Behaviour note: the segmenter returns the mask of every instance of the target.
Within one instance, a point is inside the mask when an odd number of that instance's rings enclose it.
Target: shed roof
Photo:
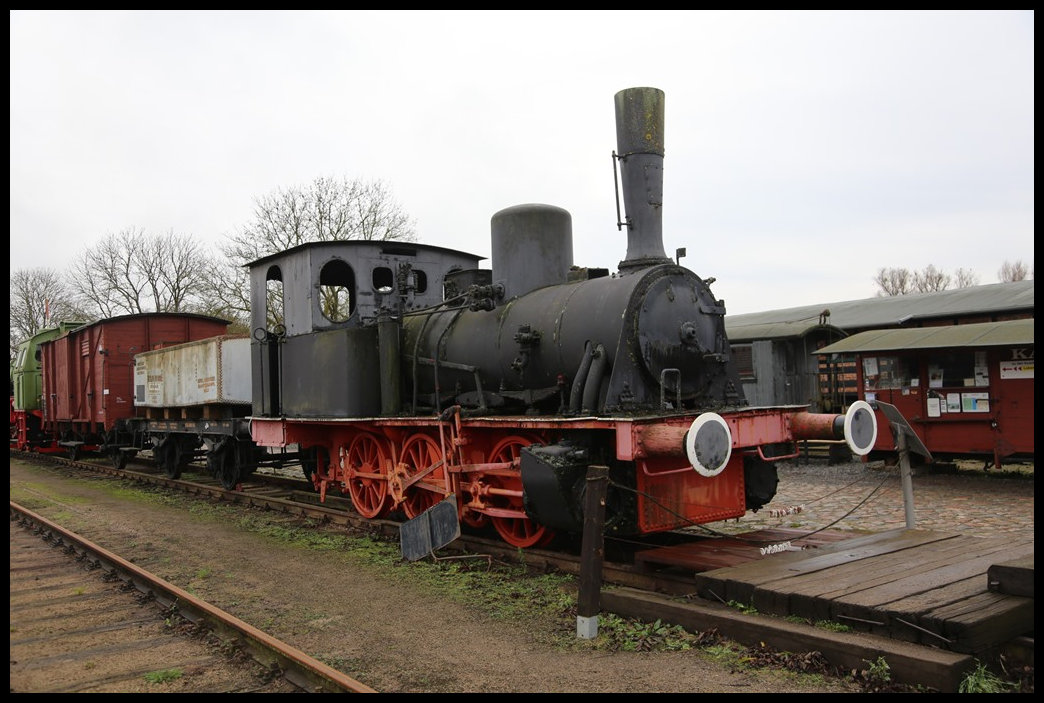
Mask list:
[[[986,315],[1034,311],[1034,280],[1025,280],[1017,282],[983,285],[931,293],[920,293],[827,303],[738,315],[725,315],[726,331],[730,339],[774,338],[771,325],[781,323],[804,323],[810,325],[817,323],[823,313],[830,311],[824,322],[847,331],[896,326],[923,320],[934,320],[979,314]],[[748,328],[762,327],[762,332],[756,338]]]
[[[967,324],[937,327],[872,330],[858,333],[817,350],[814,354],[852,353],[895,350],[1020,345],[1032,345],[1034,341],[1034,320],[1030,318],[997,322]]]
[[[817,330],[830,331],[837,337],[844,337],[848,333],[834,325],[820,324],[817,317],[809,320],[779,321],[730,327],[726,318],[727,335],[730,343],[747,342],[755,340],[770,339],[799,338],[804,337]]]

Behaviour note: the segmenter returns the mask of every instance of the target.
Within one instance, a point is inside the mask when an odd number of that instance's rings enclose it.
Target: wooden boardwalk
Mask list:
[[[873,534],[821,533],[804,538],[797,530],[766,530],[702,542],[699,550],[683,545],[648,549],[635,556],[635,566],[650,570],[679,568],[696,571],[697,594],[710,601],[748,604],[761,613],[843,623],[855,630],[903,641],[973,655],[988,652],[1020,636],[1032,635],[1034,625],[1033,570],[1033,540],[1008,537],[979,538],[921,530],[900,529]],[[758,544],[789,544],[791,550],[764,551]]]

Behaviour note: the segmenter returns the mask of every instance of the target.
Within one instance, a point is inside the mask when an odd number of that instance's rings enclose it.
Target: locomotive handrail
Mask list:
[[[474,373],[480,369],[476,366],[454,362],[444,361],[439,361],[437,365],[452,369]],[[432,357],[416,357],[413,355],[405,354],[404,357],[410,360],[416,359],[418,363],[431,366],[435,366],[436,362]]]
[[[660,403],[661,409],[667,409],[666,404],[666,381],[668,374],[674,374],[677,378],[675,386],[676,394],[676,404],[674,410],[681,409],[681,373],[680,369],[674,368],[666,368],[661,371],[660,378]]]
[[[763,451],[764,447],[760,445],[757,448],[758,455],[763,461],[770,462],[796,458],[800,455],[800,451],[795,443],[795,449],[794,453],[775,456],[766,456]]]
[[[621,220],[621,214],[619,190],[619,182],[617,162],[619,158],[614,149],[611,154],[613,174],[614,176],[614,196],[616,204],[617,222],[618,231],[622,230],[625,223]]]
[[[429,357],[415,357],[414,355],[404,354],[404,358],[414,361],[419,364],[432,366],[436,368],[436,374],[438,366],[442,366],[450,369],[468,372],[473,374],[479,403],[479,408],[482,412],[488,410],[481,381],[480,368],[476,366],[454,362],[444,361],[437,361],[433,358]]]

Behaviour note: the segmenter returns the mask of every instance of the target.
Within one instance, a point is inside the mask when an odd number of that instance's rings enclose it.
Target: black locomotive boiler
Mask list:
[[[778,461],[797,455],[797,440],[845,438],[855,454],[866,454],[878,432],[873,411],[861,402],[842,415],[809,413],[806,406],[748,407],[743,395],[724,327],[725,308],[702,278],[665,255],[662,235],[664,94],[655,88],[632,88],[616,93],[617,160],[625,214],[626,254],[615,273],[574,265],[570,213],[551,205],[529,204],[506,208],[491,217],[491,268],[478,268],[481,257],[432,245],[374,241],[310,243],[252,262],[252,439],[262,447],[299,448],[318,491],[345,491],[361,515],[377,518],[400,508],[410,519],[452,496],[461,522],[476,529],[491,524],[506,541],[521,548],[545,544],[558,532],[579,532],[586,470],[591,464],[609,467],[606,534],[637,535],[738,517],[767,503],[776,492]]]

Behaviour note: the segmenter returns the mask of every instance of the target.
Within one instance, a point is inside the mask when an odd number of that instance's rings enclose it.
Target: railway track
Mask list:
[[[168,488],[207,499],[306,518],[328,527],[342,527],[392,540],[398,539],[402,521],[394,519],[367,519],[357,514],[348,498],[327,494],[323,503],[306,481],[277,474],[255,474],[236,491],[227,491],[200,467],[198,472],[187,472],[179,479],[170,479],[159,469],[146,462],[129,464],[123,469],[117,469],[105,461],[73,460],[62,456],[12,452],[12,456],[31,461],[40,461],[151,486]],[[603,562],[602,578],[605,582],[654,592],[683,594],[694,590],[691,578],[663,572],[651,572],[633,566],[633,550],[638,546],[647,547],[651,544],[674,544],[696,541],[696,534],[671,533],[649,538],[638,545],[623,541],[607,544],[608,559]],[[573,575],[580,574],[580,545],[558,542],[550,545],[554,549],[529,549],[523,554],[494,535],[465,533],[443,550],[450,554],[482,554],[506,563],[524,563],[536,571],[556,571]]]
[[[372,692],[376,691],[81,537],[11,501],[11,693],[134,692],[221,693]]]
[[[906,668],[920,676],[946,681],[960,661],[936,650],[858,633],[836,633],[775,618],[761,618],[695,597],[679,602],[677,597],[696,592],[691,570],[651,570],[635,563],[626,544],[607,542],[601,580],[614,587],[603,592],[603,607],[625,617],[649,618],[684,624],[688,629],[713,630],[742,642],[751,640],[790,651],[821,651],[830,661],[852,663],[855,668],[865,661],[869,651],[879,652],[893,662],[905,662]],[[303,517],[325,526],[346,528],[391,539],[397,539],[401,523],[393,520],[367,520],[355,514],[348,500],[328,495],[325,503],[319,504],[317,495],[302,481],[276,476],[259,476],[243,485],[241,491],[229,492],[203,474],[187,474],[179,481],[170,480],[158,470],[145,466],[119,471],[110,465],[78,462],[76,468],[149,485],[167,487],[209,499]],[[523,561],[530,570],[580,574],[580,557],[577,546],[566,545],[564,550],[527,550],[524,554],[496,538],[465,534],[439,554],[480,554],[507,563]],[[679,544],[694,537],[672,533],[660,537],[664,544]],[[1032,640],[1028,640],[1028,654],[1018,655],[1032,662]],[[57,463],[72,464],[68,459],[56,459]]]

